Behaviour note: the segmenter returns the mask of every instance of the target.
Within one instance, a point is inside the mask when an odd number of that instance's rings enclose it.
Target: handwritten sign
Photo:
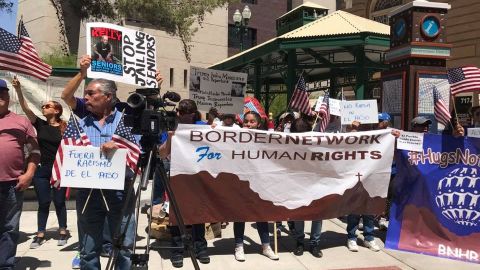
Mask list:
[[[61,187],[88,188],[101,189],[124,190],[126,158],[127,149],[117,149],[112,156],[108,157],[102,154],[99,147],[69,146],[64,146],[63,164],[61,174]]]
[[[190,78],[189,97],[196,102],[199,110],[207,111],[213,107],[217,108],[219,112],[224,113],[237,114],[241,114],[243,110],[247,79],[247,74],[243,73],[231,72],[216,70],[193,67],[190,68]]]
[[[469,137],[473,137],[480,138],[480,128],[468,128],[467,131],[467,136]]]
[[[87,72],[88,78],[102,78],[143,87],[157,87],[157,83],[155,78],[156,70],[156,41],[154,36],[147,33],[112,24],[104,23],[86,23],[86,32],[87,54],[92,56],[92,60],[91,65]]]
[[[406,150],[418,152],[422,152],[423,151],[423,147],[424,133],[410,132],[401,131],[400,136],[397,140],[397,149],[404,150]]]
[[[354,101],[342,101],[341,120],[342,125],[346,125],[350,124],[354,121],[360,122],[361,124],[378,123],[378,115],[377,100],[356,100]]]
[[[330,114],[333,115],[341,116],[342,101],[341,100],[329,98],[329,106]]]

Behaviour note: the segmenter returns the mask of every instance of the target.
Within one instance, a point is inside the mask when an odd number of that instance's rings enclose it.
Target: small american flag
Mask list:
[[[59,188],[61,179],[61,171],[63,160],[63,151],[65,145],[82,146],[87,146],[92,144],[89,139],[83,130],[79,125],[74,115],[72,113],[65,129],[62,140],[58,149],[56,155],[52,170],[52,174],[51,183],[53,187]]]
[[[258,109],[256,108],[254,104],[251,101],[246,103],[245,102],[244,107],[245,107],[250,111],[255,111],[253,112],[259,113]]]
[[[448,80],[450,84],[452,95],[455,95],[464,92],[469,92],[477,90],[480,90],[480,69],[476,67],[471,66],[462,67],[454,68],[448,70]]]
[[[451,117],[451,115],[444,101],[443,100],[441,95],[437,88],[434,85],[433,90],[434,110],[434,114],[437,121],[445,126],[449,124]]]
[[[330,120],[329,103],[329,92],[327,91],[324,96],[323,99],[323,100],[318,112],[321,117],[322,117],[319,123],[318,122],[319,128],[319,132],[324,132],[326,129],[328,125]]]
[[[309,102],[309,95],[306,88],[306,84],[304,79],[303,76],[300,76],[299,80],[290,102],[290,106],[289,107],[305,114],[310,115],[312,113]]]
[[[126,162],[128,167],[134,172],[138,173],[137,169],[137,165],[141,152],[140,147],[136,143],[136,138],[132,135],[131,130],[127,128],[124,124],[123,117],[122,117],[112,137],[112,139],[119,148],[127,149],[127,160]]]
[[[52,67],[42,61],[36,51],[25,27],[22,20],[21,22],[20,20],[18,30],[18,37],[1,28],[0,29],[0,69],[2,69],[25,74],[33,76],[45,82],[52,72]]]

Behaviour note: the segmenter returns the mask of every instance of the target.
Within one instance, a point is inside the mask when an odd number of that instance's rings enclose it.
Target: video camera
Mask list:
[[[180,101],[180,95],[174,92],[167,91],[162,97],[158,97],[160,92],[159,88],[142,88],[137,90],[127,98],[127,103],[132,110],[130,114],[125,116],[125,125],[132,127],[132,133],[135,134],[151,136],[157,136],[166,131],[171,131],[176,129],[177,125],[176,113],[173,109],[169,111],[164,108],[167,106],[176,106],[175,102]],[[171,101],[165,101],[165,99],[169,99]],[[164,110],[160,110],[161,107]]]

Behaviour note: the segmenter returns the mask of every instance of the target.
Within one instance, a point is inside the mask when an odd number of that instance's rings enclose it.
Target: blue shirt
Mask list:
[[[103,126],[100,125],[98,120],[91,114],[87,114],[79,123],[85,132],[91,142],[93,146],[98,147],[107,142],[111,141],[113,135],[117,126],[121,119],[122,114],[116,108],[105,120]]]

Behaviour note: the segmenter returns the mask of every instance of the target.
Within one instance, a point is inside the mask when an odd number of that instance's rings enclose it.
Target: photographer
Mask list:
[[[193,224],[192,227],[193,241],[194,241],[193,245],[196,256],[200,263],[207,264],[210,262],[210,258],[207,252],[207,242],[205,238],[205,224]],[[199,120],[199,114],[196,104],[193,100],[188,99],[184,99],[179,102],[177,110],[177,118],[179,124],[206,124]],[[159,146],[159,154],[161,158],[169,158],[171,151],[171,139],[174,132],[169,132],[166,142]],[[171,256],[171,262],[174,267],[178,268],[183,266],[183,255],[184,251],[179,249],[173,249]],[[172,246],[182,246],[181,234],[178,226],[172,226],[170,229],[172,237]]]

